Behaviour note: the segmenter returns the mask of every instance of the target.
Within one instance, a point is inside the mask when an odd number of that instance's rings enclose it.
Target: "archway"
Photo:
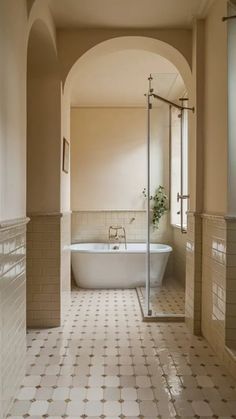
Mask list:
[[[115,38],[97,44],[77,59],[77,60],[73,65],[67,75],[64,85],[64,91],[66,96],[71,85],[73,78],[77,71],[78,67],[82,66],[85,61],[92,60],[96,57],[124,50],[143,50],[158,54],[168,60],[176,67],[184,81],[185,84],[190,95],[192,94],[192,73],[189,64],[186,59],[176,48],[165,42],[150,37],[138,36],[123,36]]]
[[[190,67],[186,60],[179,51],[167,44],[161,41],[155,39],[143,37],[134,37],[122,37],[103,42],[90,50],[80,57],[71,69],[66,80],[64,89],[65,107],[66,105],[65,112],[67,116],[67,124],[69,120],[71,97],[71,91],[76,75],[80,74],[80,78],[86,83],[83,77],[86,73],[86,68],[88,68],[88,63],[93,63],[96,69],[96,59],[99,57],[109,57],[113,56],[117,53],[124,51],[143,51],[147,53],[164,57],[164,59],[169,61],[180,75],[184,81],[189,94],[190,100],[192,96],[192,77]],[[89,169],[84,178],[88,181],[92,172],[93,171]],[[70,137],[69,127],[70,123],[66,126],[68,130],[66,135]],[[85,180],[84,185],[87,190],[87,184]],[[185,252],[185,247],[183,244],[183,252]],[[91,184],[89,185],[93,192],[95,189],[91,188]],[[79,162],[82,164],[85,162]],[[77,153],[79,155],[78,150]]]
[[[77,58],[77,61],[73,64],[68,73],[64,84],[63,95],[63,109],[62,114],[63,134],[66,138],[70,139],[70,121],[71,89],[75,75],[80,67],[81,69],[85,63],[92,62],[97,57],[106,55],[110,53],[126,50],[141,50],[150,52],[162,56],[169,61],[175,66],[182,78],[187,89],[190,102],[195,98],[192,74],[188,61],[180,51],[171,45],[167,43],[151,37],[143,36],[120,36],[99,43]],[[70,179],[63,176],[62,179],[62,197],[64,197],[64,201],[70,201]],[[190,115],[189,131],[194,134],[195,118]],[[195,177],[190,172],[190,183],[193,185],[192,177]],[[195,189],[192,194],[194,203]]]

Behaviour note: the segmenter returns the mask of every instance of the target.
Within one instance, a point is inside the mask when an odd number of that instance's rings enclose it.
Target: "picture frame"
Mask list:
[[[62,166],[62,170],[66,173],[68,174],[69,172],[69,147],[70,145],[68,140],[64,137],[63,140],[63,153]]]

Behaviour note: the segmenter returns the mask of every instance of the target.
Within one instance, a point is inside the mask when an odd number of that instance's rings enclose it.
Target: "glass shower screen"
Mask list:
[[[169,231],[169,216],[165,213],[158,223],[158,203],[155,198],[156,194],[165,194],[169,198],[169,185],[170,127],[170,109],[169,105],[153,97],[152,92],[163,97],[167,97],[178,75],[173,73],[157,74],[151,74],[149,78],[149,89],[146,97],[147,101],[147,175],[146,198],[146,227],[147,231],[146,248],[146,278],[145,301],[145,316],[155,316],[161,313],[156,313],[155,300],[155,290],[161,286],[163,271],[160,266],[161,254],[158,254],[157,245],[169,241],[168,233]],[[167,199],[166,205],[169,204]]]

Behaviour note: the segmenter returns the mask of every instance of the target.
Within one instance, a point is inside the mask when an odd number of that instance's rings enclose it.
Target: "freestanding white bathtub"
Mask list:
[[[82,288],[132,288],[145,285],[146,271],[146,243],[127,243],[127,250],[122,243],[119,250],[114,250],[114,244],[109,245],[106,243],[81,243],[71,245],[72,267],[74,278],[78,286]],[[160,286],[164,275],[168,259],[172,249],[170,246],[161,244],[151,244],[150,249],[151,253],[150,257],[151,263],[151,286]]]

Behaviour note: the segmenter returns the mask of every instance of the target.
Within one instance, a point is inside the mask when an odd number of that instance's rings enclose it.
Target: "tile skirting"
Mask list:
[[[71,253],[70,249],[71,239],[71,212],[66,212],[62,214],[61,221],[60,238],[61,242],[61,246],[60,250],[61,254],[61,286],[61,315],[62,321],[64,321],[67,309],[71,301]]]
[[[185,315],[186,323],[189,329],[193,334],[200,335],[201,333],[201,275],[202,253],[202,223],[201,214],[189,211],[187,218],[187,232],[186,255],[186,276],[185,299]]]
[[[26,275],[25,268],[26,246],[26,226],[29,219],[26,217],[12,220],[1,221],[0,224],[0,323],[0,345],[1,349],[0,354],[0,419],[5,418],[7,413],[22,382],[25,372],[26,334],[26,324],[25,320],[26,304],[25,292],[26,288]]]
[[[31,218],[27,230],[27,325],[30,327],[57,327],[62,325],[64,309],[69,301],[70,281],[70,254],[69,250],[70,240],[70,214],[57,212],[59,213],[40,213],[30,214]]]
[[[201,218],[206,219],[219,221],[217,220],[223,220],[225,219],[225,215],[224,214],[220,214],[206,213],[202,213],[200,214]]]
[[[223,221],[235,223],[236,221],[236,216],[228,214],[219,214],[207,213],[203,213],[199,215],[202,217],[200,218],[206,219],[218,221],[221,220]]]
[[[236,359],[230,354],[230,350],[236,350],[236,240],[235,217],[222,214],[203,214],[202,219],[203,244],[202,261],[202,333],[214,348],[219,356],[224,362],[226,367],[230,369],[232,374],[236,377]]]
[[[9,229],[21,226],[27,225],[30,220],[30,218],[28,217],[21,217],[23,218],[18,218],[10,220],[0,221],[0,231],[9,230]]]
[[[27,214],[29,218],[34,217],[53,217],[57,216],[62,217],[68,214],[69,214],[73,213],[70,211],[66,211],[68,212],[30,212]]]

